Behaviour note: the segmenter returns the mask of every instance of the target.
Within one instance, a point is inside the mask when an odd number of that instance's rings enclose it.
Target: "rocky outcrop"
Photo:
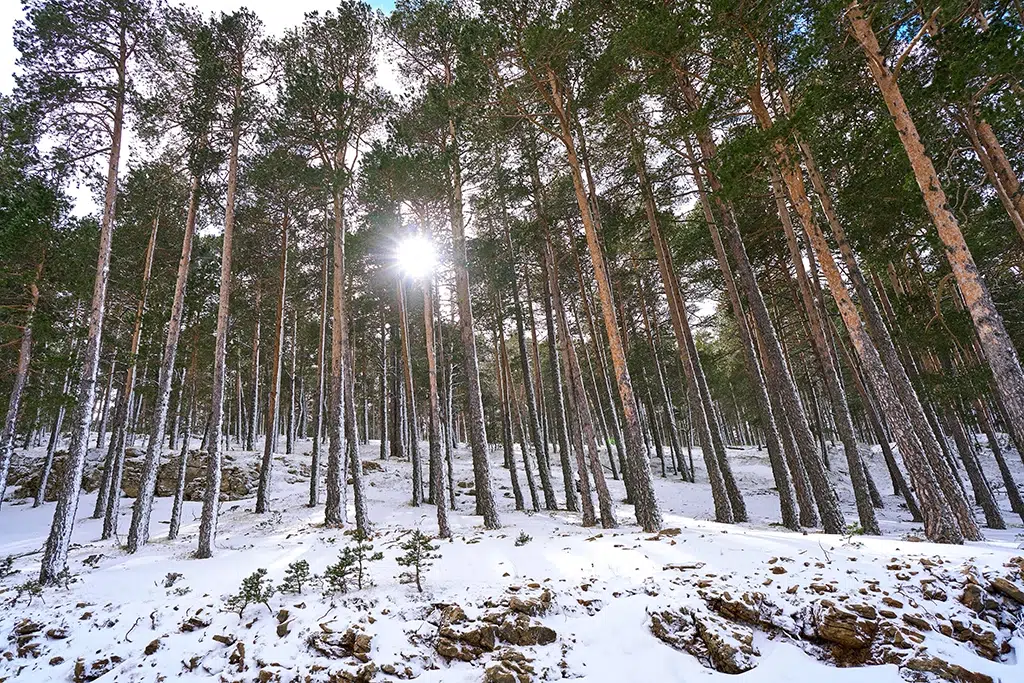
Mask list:
[[[367,664],[370,660],[369,654],[372,648],[372,636],[355,627],[352,627],[343,632],[325,631],[311,635],[307,642],[310,648],[325,657],[333,659],[342,659],[350,657]]]
[[[552,594],[546,589],[528,597],[515,595],[485,602],[488,611],[477,619],[469,619],[461,606],[453,604],[434,604],[434,613],[427,619],[439,627],[433,648],[444,660],[472,662],[489,655],[492,664],[486,670],[484,680],[494,683],[525,683],[532,680],[533,669],[528,664],[529,660],[520,652],[510,647],[501,648],[500,644],[519,647],[545,646],[555,642],[558,637],[556,632],[534,617],[545,613],[553,606]],[[509,591],[518,592],[521,587],[512,587]]]
[[[258,481],[258,463],[253,455],[225,452],[224,458],[221,500],[237,500],[254,495]],[[12,498],[30,498],[35,496],[41,476],[41,463],[37,457],[27,457],[23,455],[14,459],[11,466],[8,489]],[[191,451],[186,469],[185,499],[189,501],[201,501],[205,484],[205,455],[199,451]],[[134,448],[127,448],[125,456],[125,466],[122,484],[122,493],[131,499],[137,496],[144,451]],[[159,468],[156,489],[156,496],[172,496],[176,488],[180,456],[174,455],[164,459]],[[99,487],[102,473],[102,452],[90,451],[83,474],[82,489],[86,492],[93,492]],[[56,500],[57,490],[66,466],[66,451],[59,451],[55,454],[52,474],[49,480],[45,497],[46,502]]]
[[[698,658],[706,666],[725,673],[741,673],[757,665],[758,652],[753,645],[754,630],[793,642],[812,655],[840,667],[893,663],[907,680],[944,680],[953,683],[992,683],[988,675],[966,668],[965,660],[953,661],[925,645],[927,632],[962,643],[978,656],[996,662],[1011,653],[1010,640],[1024,616],[1024,572],[1016,559],[1006,565],[1010,571],[998,576],[983,576],[971,565],[952,571],[941,568],[941,562],[920,558],[919,564],[927,569],[924,576],[907,561],[894,562],[889,568],[903,576],[895,586],[899,599],[880,587],[877,581],[868,581],[853,594],[844,593],[834,583],[812,582],[802,592],[797,584],[785,590],[784,601],[777,602],[756,591],[715,590],[715,582],[697,581],[701,605],[649,610],[651,632],[659,639]],[[818,590],[814,586],[828,586],[830,590]],[[941,605],[941,610],[926,605]]]
[[[683,607],[675,611],[669,610],[650,612],[650,627],[653,634],[663,641],[698,658],[704,665],[717,671],[730,674],[740,674],[755,667],[761,654],[753,645],[753,631],[749,627],[729,621],[710,612]]]

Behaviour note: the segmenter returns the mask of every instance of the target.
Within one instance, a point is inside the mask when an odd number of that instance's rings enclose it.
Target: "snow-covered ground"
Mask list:
[[[306,508],[307,484],[294,474],[308,458],[308,440],[294,456],[278,456],[271,514],[254,515],[252,498],[223,503],[215,557],[194,560],[200,503],[185,504],[181,537],[165,540],[171,499],[158,497],[152,520],[151,543],[136,555],[126,555],[115,541],[99,541],[101,522],[89,519],[95,494],[82,495],[70,559],[73,580],[67,588],[47,588],[41,597],[17,599],[14,587],[35,578],[53,507],[9,500],[0,511],[0,558],[13,554],[16,573],[2,580],[0,632],[9,637],[0,660],[0,681],[118,680],[312,681],[385,680],[412,677],[424,682],[485,680],[485,668],[513,649],[495,646],[459,662],[434,651],[446,628],[462,633],[485,615],[509,611],[512,596],[540,606],[527,620],[555,630],[556,642],[515,648],[529,660],[486,675],[493,681],[576,679],[600,683],[723,680],[728,677],[652,634],[652,613],[699,607],[715,596],[750,593],[779,606],[830,595],[884,594],[894,618],[911,613],[945,617],[959,609],[958,595],[928,598],[928,575],[946,587],[967,573],[989,581],[1021,555],[1021,521],[1009,511],[1001,485],[995,487],[1010,529],[986,532],[987,541],[952,548],[920,542],[921,530],[890,495],[880,515],[884,537],[843,536],[791,532],[776,526],[778,510],[764,451],[730,449],[730,458],[748,506],[751,523],[725,526],[714,522],[712,501],[697,452],[698,483],[657,478],[656,486],[669,531],[653,536],[639,531],[629,506],[618,505],[619,529],[581,528],[577,513],[515,512],[499,449],[490,454],[504,528],[486,532],[473,512],[472,471],[468,451],[457,452],[458,510],[450,513],[453,540],[439,542],[438,558],[426,576],[423,594],[399,580],[398,546],[411,530],[436,531],[435,508],[410,506],[410,463],[387,461],[365,474],[375,547],[385,558],[369,565],[375,586],[333,597],[311,587],[301,595],[275,595],[267,606],[250,606],[241,617],[225,610],[225,599],[254,570],[265,567],[276,585],[290,563],[304,558],[320,574],[352,539],[341,530],[323,528],[323,508]],[[908,672],[893,664],[843,669],[818,660],[788,636],[784,623],[778,634],[754,633],[757,666],[740,676],[751,683],[817,679],[855,683],[894,683]],[[1016,665],[1024,644],[1024,626],[1003,636],[1012,650],[993,661],[978,655],[976,647],[922,627],[925,648],[995,681],[1024,681],[1024,669]],[[345,633],[351,628],[372,638],[354,657],[346,656]],[[882,493],[892,493],[878,450],[868,458]],[[849,523],[857,522],[851,493],[844,483],[839,490]],[[445,604],[462,607],[467,620],[450,625]],[[122,500],[120,530],[127,531],[132,501]],[[847,481],[838,451],[831,458],[837,480]],[[362,461],[376,460],[378,446],[363,446]],[[609,481],[617,501],[625,497],[621,482]],[[1000,482],[993,462],[984,461],[993,484]],[[1021,474],[1021,460],[1011,451],[1011,467]],[[532,539],[518,546],[521,532]]]

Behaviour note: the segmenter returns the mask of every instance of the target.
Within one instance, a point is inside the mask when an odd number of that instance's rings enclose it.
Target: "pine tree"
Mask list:
[[[66,470],[43,557],[40,578],[41,584],[53,584],[66,570],[67,555],[76,513],[92,417],[105,310],[120,155],[126,114],[133,81],[129,72],[157,39],[152,5],[145,1],[58,2],[36,0],[25,5],[26,19],[15,27],[15,44],[21,54],[19,88],[43,108],[53,133],[67,140],[76,151],[71,155],[84,162],[107,150],[107,167],[96,274],[89,312],[88,334],[72,418],[72,431]]]
[[[422,579],[431,566],[434,560],[440,556],[436,553],[438,546],[431,544],[431,538],[417,529],[411,532],[399,547],[406,552],[395,560],[400,566],[409,567],[408,571],[402,573],[399,578],[403,583],[415,583],[418,592],[423,592]]]

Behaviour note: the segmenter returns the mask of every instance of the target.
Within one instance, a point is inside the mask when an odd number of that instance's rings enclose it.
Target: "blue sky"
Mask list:
[[[324,10],[332,8],[336,4],[331,0],[289,0],[285,3],[278,0],[196,0],[189,3],[205,11],[228,11],[243,6],[251,8],[262,18],[271,34],[279,34],[286,28],[299,22],[305,12],[313,10]],[[22,17],[21,0],[0,0],[0,93],[10,94],[14,86],[13,74],[17,57],[17,53],[13,45],[13,30],[15,21]],[[394,7],[394,0],[368,0],[371,5],[388,13]]]

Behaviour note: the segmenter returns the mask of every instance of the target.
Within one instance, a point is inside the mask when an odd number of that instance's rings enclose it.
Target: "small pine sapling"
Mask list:
[[[8,555],[2,560],[0,560],[0,579],[7,577],[16,572],[13,568],[14,560],[14,555]]]
[[[310,574],[309,565],[306,560],[299,560],[289,564],[287,568],[282,582],[279,586],[277,590],[281,593],[301,594],[304,586],[312,583],[316,578]]]
[[[35,597],[41,597],[43,592],[43,586],[38,580],[30,580],[15,587],[14,590],[16,594],[9,603],[10,608],[15,606],[23,596],[27,596],[27,606],[31,606],[32,602]]]
[[[402,573],[399,577],[401,583],[415,583],[418,591],[422,593],[422,575],[426,573],[431,565],[433,559],[440,557],[434,552],[439,548],[431,543],[431,538],[417,529],[410,534],[405,542],[399,546],[406,553],[396,559],[400,566],[410,567],[408,571]]]
[[[352,551],[356,561],[355,573],[358,590],[367,587],[371,587],[374,585],[369,576],[368,567],[366,566],[369,562],[376,561],[383,559],[383,552],[373,552],[373,545],[369,543],[369,537],[357,529],[353,537],[356,543],[352,546]]]
[[[272,614],[273,611],[268,602],[274,593],[274,588],[267,576],[267,569],[260,568],[255,572],[243,580],[239,592],[229,597],[226,603],[228,609],[239,614],[241,619],[245,609],[251,604],[264,604]]]
[[[516,539],[515,544],[516,547],[521,547],[532,541],[532,537],[523,531],[518,536]]]
[[[324,585],[326,593],[347,593],[356,570],[357,560],[351,547],[346,546],[342,550],[336,563],[327,567],[324,574]]]

